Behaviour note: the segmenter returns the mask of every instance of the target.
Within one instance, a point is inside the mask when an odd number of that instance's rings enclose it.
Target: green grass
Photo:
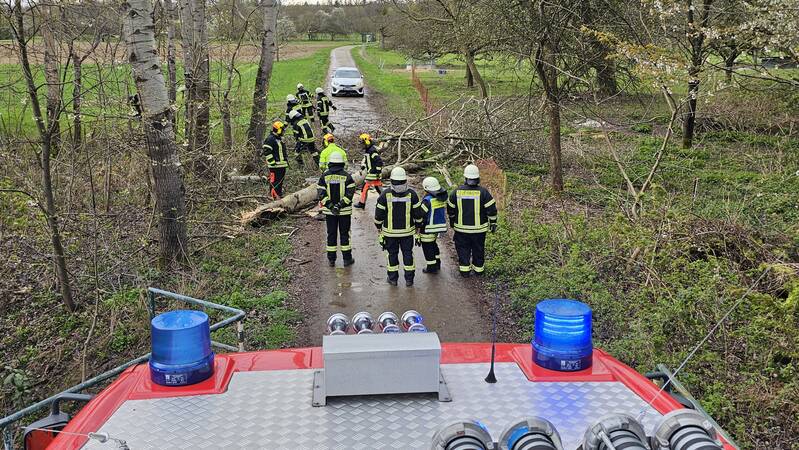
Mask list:
[[[366,83],[370,89],[377,91],[384,96],[387,103],[388,111],[394,115],[403,116],[417,116],[423,114],[420,98],[411,81],[409,72],[404,72],[404,64],[400,64],[401,55],[395,52],[383,51],[374,46],[366,46],[366,58],[361,54],[360,47],[353,48],[352,55],[357,65],[364,75]]]

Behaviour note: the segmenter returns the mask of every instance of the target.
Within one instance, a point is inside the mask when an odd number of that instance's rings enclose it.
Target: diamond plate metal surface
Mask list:
[[[438,402],[435,395],[368,396],[329,400],[326,407],[311,407],[313,370],[242,372],[234,374],[227,393],[216,395],[126,401],[100,429],[116,438],[126,440],[131,449],[307,449],[311,450],[344,449],[428,449],[434,432],[445,422],[456,419],[477,418],[487,425],[495,440],[507,424],[520,416],[537,415],[549,419],[559,431],[566,449],[577,449],[587,426],[604,414],[623,413],[637,416],[642,409],[646,411],[644,426],[649,434],[659,414],[623,384],[614,382],[529,382],[515,363],[500,363],[496,365],[497,384],[488,384],[483,381],[487,370],[487,364],[446,364],[441,367],[452,396],[453,402]],[[85,448],[109,449],[109,445],[89,442]]]

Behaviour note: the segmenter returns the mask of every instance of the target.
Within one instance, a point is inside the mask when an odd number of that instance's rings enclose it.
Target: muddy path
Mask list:
[[[489,313],[485,310],[483,289],[477,280],[460,278],[450,236],[440,236],[439,243],[442,253],[442,271],[435,275],[423,274],[424,256],[420,247],[414,247],[414,257],[417,268],[415,286],[407,287],[401,282],[397,288],[386,283],[386,257],[377,242],[378,235],[373,222],[376,194],[371,191],[365,210],[354,210],[351,237],[355,265],[343,268],[340,254],[336,267],[328,267],[325,255],[325,223],[304,217],[296,223],[299,228],[292,238],[294,251],[291,260],[302,262],[296,266],[294,286],[296,295],[300,297],[303,311],[306,315],[307,334],[300,339],[303,344],[320,345],[326,320],[333,313],[341,312],[350,316],[359,311],[368,311],[376,318],[382,311],[392,311],[398,314],[413,308],[422,314],[429,329],[438,333],[443,341],[484,341],[489,339]],[[360,132],[366,131],[381,118],[377,102],[371,101],[368,87],[364,98],[349,97],[333,99],[338,109],[334,121],[337,137],[352,143]],[[330,71],[342,66],[355,66],[348,47],[340,47],[332,51]],[[416,178],[411,180],[413,188],[420,192],[421,179]]]

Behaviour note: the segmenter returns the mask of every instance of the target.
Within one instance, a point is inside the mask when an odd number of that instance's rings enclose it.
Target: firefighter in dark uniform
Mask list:
[[[286,106],[285,121],[288,122],[290,121],[289,115],[292,111],[296,111],[303,112],[299,102],[296,97],[292,94],[288,94],[286,98]]]
[[[359,138],[363,145],[364,153],[364,157],[361,166],[361,170],[364,174],[364,183],[361,192],[359,202],[354,205],[357,208],[364,209],[368,194],[369,188],[374,188],[378,195],[380,194],[380,189],[383,185],[381,179],[382,175],[383,163],[382,159],[377,149],[372,142],[371,136],[366,133],[362,133]]]
[[[303,114],[310,122],[314,122],[314,109],[312,101],[310,92],[305,89],[302,83],[298,83],[297,86],[297,91],[296,96],[299,102]]]
[[[314,132],[311,125],[301,112],[297,111],[291,111],[289,115],[296,143],[295,149],[296,153],[296,159],[299,165],[303,166],[302,152],[305,151],[311,155],[314,161],[315,167],[319,167],[319,154],[316,148]]]
[[[426,177],[423,181],[422,185],[426,195],[422,198],[421,207],[423,214],[422,231],[419,238],[419,242],[425,255],[426,265],[422,272],[433,274],[439,272],[441,267],[440,251],[437,242],[438,235],[447,231],[447,216],[446,212],[448,195],[446,190],[442,188],[438,180],[434,177]]]
[[[316,104],[316,111],[320,121],[321,128],[323,133],[333,133],[335,129],[334,125],[329,120],[330,110],[337,110],[337,109],[330,99],[324,92],[323,88],[319,87],[315,91],[317,95]]]
[[[282,198],[283,189],[283,185],[288,165],[285,147],[282,138],[285,127],[282,122],[278,121],[273,123],[271,132],[264,142],[262,148],[262,154],[266,161],[269,172],[269,180],[271,187],[271,197],[276,200]]]
[[[395,167],[390,174],[391,187],[383,192],[378,199],[375,212],[375,224],[381,235],[381,241],[387,255],[387,280],[389,284],[396,286],[399,278],[399,253],[402,252],[405,282],[406,286],[413,286],[415,271],[413,256],[414,236],[421,225],[422,215],[419,197],[407,184],[407,176],[404,169],[400,167]]]
[[[345,161],[340,153],[333,153],[330,157],[328,168],[320,178],[317,187],[318,197],[322,205],[322,211],[325,216],[327,235],[326,253],[330,266],[335,266],[339,244],[345,267],[354,263],[350,238],[352,207],[352,198],[356,188],[354,180],[345,169]]]
[[[454,230],[454,240],[459,262],[459,271],[462,276],[468,277],[472,269],[477,276],[484,272],[485,246],[486,232],[495,232],[497,225],[497,210],[495,201],[487,189],[479,186],[479,170],[477,166],[470,164],[464,170],[465,184],[459,187],[450,194],[447,206],[447,213],[449,217],[450,223]]]

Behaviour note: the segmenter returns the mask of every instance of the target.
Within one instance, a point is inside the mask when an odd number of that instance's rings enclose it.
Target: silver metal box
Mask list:
[[[324,336],[322,347],[324,362],[323,379],[315,381],[315,390],[322,388],[324,392],[324,397],[358,395],[411,393],[440,393],[442,381],[440,370],[441,345],[437,334],[433,332],[420,333],[343,335]],[[321,380],[324,386],[319,386]],[[314,404],[319,404],[315,398]]]

